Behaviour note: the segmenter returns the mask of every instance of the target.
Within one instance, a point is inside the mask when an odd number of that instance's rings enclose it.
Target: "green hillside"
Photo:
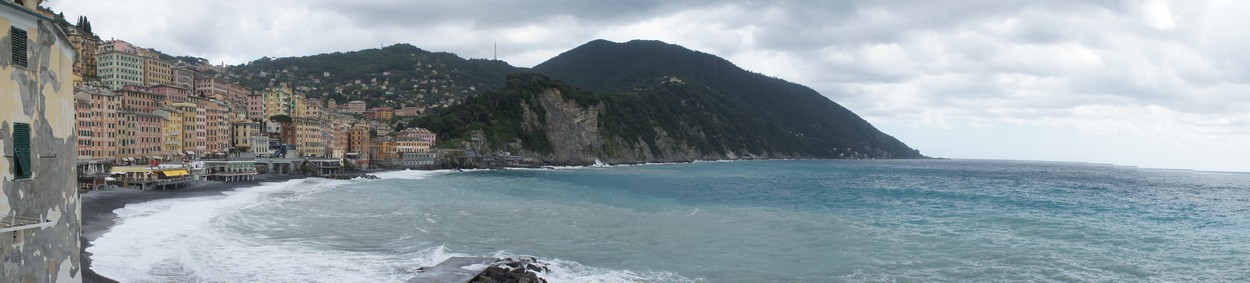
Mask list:
[[[712,55],[657,41],[631,41],[622,44],[597,39],[535,66],[533,70],[582,88],[599,93],[611,93],[606,97],[625,96],[619,99],[609,100],[604,127],[619,133],[629,133],[632,121],[647,121],[641,117],[656,117],[655,113],[674,113],[682,118],[656,119],[661,126],[679,122],[694,126],[703,133],[684,133],[688,135],[706,137],[707,149],[724,146],[730,149],[744,148],[753,153],[765,152],[780,156],[835,158],[844,157],[893,158],[922,158],[919,152],[877,129],[850,111],[807,87],[744,70],[728,61]],[[641,108],[613,104],[633,99],[650,103],[632,103],[638,105],[654,104]],[[657,83],[665,81],[680,81],[679,87]],[[691,105],[687,101],[699,101]],[[612,117],[633,117],[616,119]]]
[[[426,51],[407,44],[396,44],[385,48],[273,59],[268,57],[230,68],[230,72],[245,86],[257,90],[282,83],[298,88],[311,97],[333,98],[341,103],[352,100],[364,100],[372,107],[383,106],[452,104],[480,91],[500,87],[508,74],[522,70],[502,61],[479,59],[465,59],[450,53]]]

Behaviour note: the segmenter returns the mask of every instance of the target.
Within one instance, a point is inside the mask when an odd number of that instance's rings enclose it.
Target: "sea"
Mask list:
[[[1101,164],[970,160],[777,160],[518,170],[438,171],[395,171],[378,174],[382,179],[333,180],[309,178],[238,189],[222,195],[160,200],[130,204],[115,211],[118,223],[88,247],[95,272],[123,282],[402,282],[414,276],[418,267],[432,266],[452,256],[535,257],[551,266],[542,277],[550,282],[744,282],[1119,281],[1250,282],[1250,174],[1145,169]]]

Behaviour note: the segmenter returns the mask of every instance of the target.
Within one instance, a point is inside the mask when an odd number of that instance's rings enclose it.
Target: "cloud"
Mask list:
[[[70,16],[87,15],[98,33],[171,53],[205,57],[215,62],[239,63],[265,56],[297,56],[362,49],[404,42],[429,50],[453,52],[469,58],[492,58],[497,44],[499,58],[520,66],[530,66],[591,40],[656,39],[721,56],[745,68],[807,85],[874,122],[899,131],[929,127],[959,131],[982,128],[989,133],[1008,127],[1062,128],[1064,133],[1149,139],[1163,145],[1200,143],[1212,147],[1246,146],[1250,85],[1250,34],[1241,30],[1250,24],[1250,3],[1242,1],[1174,1],[1152,0],[1085,1],[962,0],[836,1],[584,1],[562,0],[514,1],[413,1],[391,0],[339,1],[106,1],[60,0],[47,4]],[[903,141],[925,150],[927,138],[922,136]]]

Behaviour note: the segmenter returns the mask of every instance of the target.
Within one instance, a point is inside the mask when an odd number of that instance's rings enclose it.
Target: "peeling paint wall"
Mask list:
[[[13,129],[16,122],[30,124],[31,179],[15,180],[14,169],[15,158],[0,158],[0,213],[56,221],[54,226],[0,233],[0,282],[82,282],[79,245],[81,206],[75,186],[76,143],[75,138],[75,113],[72,82],[73,57],[75,52],[61,31],[45,18],[36,16],[8,1],[0,4],[0,112],[0,148],[6,157],[14,155]],[[26,49],[28,63],[26,67],[15,66],[13,61],[12,40],[9,27],[15,27],[27,31]]]

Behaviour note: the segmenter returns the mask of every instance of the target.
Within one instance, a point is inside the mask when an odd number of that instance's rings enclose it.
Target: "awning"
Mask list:
[[[131,158],[126,157],[128,158],[123,158],[124,161],[135,161],[133,160],[135,159]]]
[[[196,154],[192,151],[186,151],[186,154],[189,155],[194,155]]]
[[[152,171],[146,166],[114,166],[110,171],[115,174],[120,173],[131,173],[148,172]]]
[[[190,175],[189,174],[187,170],[180,169],[176,169],[178,170],[166,170],[161,172],[166,176],[169,177],[174,177]]]

